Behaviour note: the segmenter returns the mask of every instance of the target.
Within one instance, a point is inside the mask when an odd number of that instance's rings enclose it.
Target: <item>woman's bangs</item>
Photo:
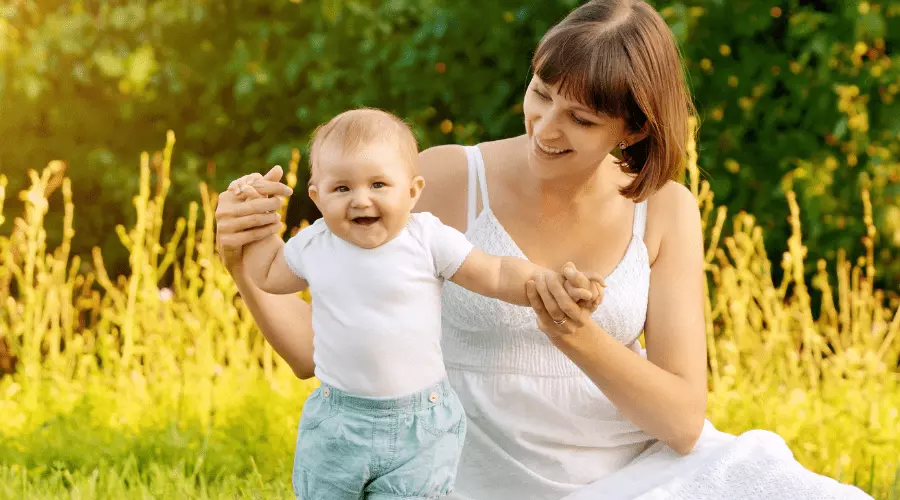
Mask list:
[[[532,60],[533,72],[541,81],[550,86],[557,87],[557,91],[567,99],[580,103],[597,113],[612,117],[628,119],[629,104],[633,99],[628,82],[631,69],[625,50],[615,36],[585,36],[587,33],[574,33],[570,30],[565,30],[549,36],[541,42]]]

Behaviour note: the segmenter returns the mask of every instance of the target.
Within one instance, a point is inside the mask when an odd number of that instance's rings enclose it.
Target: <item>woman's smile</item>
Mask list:
[[[541,158],[550,159],[556,159],[564,157],[573,152],[571,149],[566,149],[554,148],[543,144],[535,137],[533,140],[535,153]]]

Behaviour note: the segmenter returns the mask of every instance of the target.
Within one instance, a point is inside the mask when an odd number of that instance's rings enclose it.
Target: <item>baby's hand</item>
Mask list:
[[[245,182],[236,184],[234,190],[239,201],[247,201],[252,200],[263,197],[254,187],[251,182]]]
[[[239,201],[247,201],[259,198],[268,198],[272,196],[279,196],[288,197],[293,194],[293,190],[280,182],[283,175],[283,171],[280,165],[276,165],[264,176],[257,172],[243,176],[231,182],[226,190]]]
[[[561,275],[565,278],[564,287],[572,299],[576,301],[582,308],[588,309],[592,312],[599,306],[603,299],[604,290],[606,285],[604,279],[599,274],[591,272],[585,273],[579,272],[571,262],[567,262],[563,267]]]

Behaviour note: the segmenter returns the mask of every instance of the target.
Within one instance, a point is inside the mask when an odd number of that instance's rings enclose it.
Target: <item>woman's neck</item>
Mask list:
[[[529,166],[528,151],[530,140],[526,134],[518,137],[481,144],[482,152],[495,166],[496,178],[508,191],[516,194],[508,198],[515,206],[514,211],[534,220],[557,220],[566,219],[572,222],[588,219],[598,223],[598,216],[618,217],[627,206],[619,192],[630,180],[615,163],[615,158],[609,155],[597,168],[587,169],[582,173],[562,178],[542,179],[533,174]]]
[[[623,199],[618,190],[629,181],[615,163],[612,157],[607,157],[601,165],[594,169],[562,178],[546,179],[534,179],[530,187],[529,194],[539,211],[548,216],[559,215],[578,216],[586,214],[595,219],[598,214],[617,212],[614,208],[620,205]]]

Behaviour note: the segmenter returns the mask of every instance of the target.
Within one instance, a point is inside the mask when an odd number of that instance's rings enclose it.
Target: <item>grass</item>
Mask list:
[[[254,499],[273,498],[293,498],[289,483],[272,481],[265,483],[260,475],[237,477],[228,475],[212,479],[202,474],[187,474],[191,467],[182,463],[173,464],[152,462],[140,464],[133,456],[120,463],[101,463],[91,470],[71,472],[62,468],[36,472],[27,470],[17,466],[0,466],[0,498],[18,498],[56,500],[61,498],[84,499],[149,499],[164,498],[221,499],[248,498]]]
[[[230,411],[221,411],[205,424],[195,419],[173,414],[154,423],[138,421],[138,426],[131,426],[117,413],[108,410],[117,406],[138,404],[132,396],[126,396],[114,405],[107,404],[108,392],[99,387],[86,392],[72,408],[42,422],[40,426],[7,438],[0,445],[0,498],[82,498],[86,499],[165,498],[292,498],[290,474],[297,419],[304,394],[311,385],[299,381],[287,392],[275,391],[267,381],[248,381],[242,391],[231,396],[239,404]],[[277,378],[290,382],[290,373],[282,373]],[[233,387],[229,381],[222,388]]]

